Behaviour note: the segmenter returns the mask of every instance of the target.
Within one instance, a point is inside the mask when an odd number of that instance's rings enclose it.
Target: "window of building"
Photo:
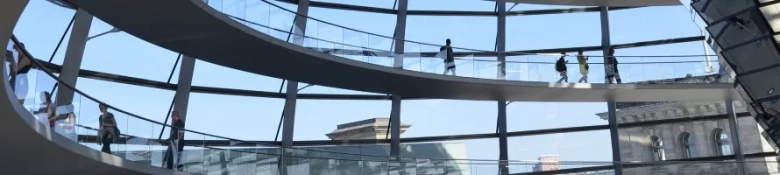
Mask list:
[[[652,147],[653,160],[656,161],[661,161],[665,160],[665,155],[663,142],[659,137],[655,136],[654,136],[650,139],[652,140],[651,144],[652,143],[651,147]]]
[[[714,134],[715,138],[715,145],[719,155],[732,155],[730,143],[728,137],[729,137],[727,133],[723,132],[723,130],[721,129],[717,129]]]
[[[696,156],[697,149],[696,151],[694,136],[687,132],[685,132],[681,134],[680,141],[683,150],[683,154],[684,158],[692,158]]]

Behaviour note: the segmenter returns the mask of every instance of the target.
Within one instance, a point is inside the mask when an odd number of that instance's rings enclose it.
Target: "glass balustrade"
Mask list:
[[[182,171],[201,174],[225,173],[230,174],[278,174],[282,171],[286,171],[290,174],[493,174],[498,173],[500,162],[495,160],[453,159],[439,158],[407,157],[391,158],[388,154],[380,155],[360,154],[366,150],[382,149],[387,144],[353,146],[347,151],[334,151],[320,147],[305,147],[287,148],[265,142],[246,141],[189,130],[183,130],[184,139],[180,143],[182,148],[177,157],[167,152],[179,152],[172,150],[168,132],[172,126],[136,115],[107,104],[110,112],[114,115],[120,134],[112,140],[109,147],[112,154],[128,160],[152,166],[167,168],[169,160],[177,159],[173,168]],[[54,128],[54,132],[95,150],[102,150],[107,141],[101,139],[99,101],[81,91],[72,89],[69,85],[60,84],[56,74],[42,67],[41,63],[34,61],[34,68],[30,73],[15,76],[26,76],[29,82],[27,87],[30,91],[24,96],[24,106],[34,113],[45,106],[46,96],[41,94],[51,94],[48,98],[55,99],[62,88],[75,91],[73,101],[56,109],[58,117],[51,121],[41,118],[47,115],[36,115],[44,125]],[[736,167],[741,164],[733,161],[707,162],[684,162],[667,161],[663,162],[622,162],[625,171],[640,172],[664,172],[674,174],[687,174],[691,172],[723,174],[734,174]],[[568,173],[609,174],[613,171],[612,162],[581,162],[561,161],[557,162],[535,161],[507,161],[507,167],[511,173],[528,174],[543,172],[562,174]],[[777,167],[776,162],[755,161],[742,163],[743,166],[760,166]],[[672,83],[680,83],[673,80],[668,80]],[[342,146],[331,146],[336,149]]]
[[[369,155],[303,147],[295,148],[284,148],[274,144],[239,140],[190,130],[184,131],[183,149],[180,156],[170,156],[169,125],[136,115],[109,105],[109,111],[114,115],[121,133],[110,145],[112,154],[131,161],[158,167],[168,167],[167,160],[179,157],[175,169],[191,173],[208,174],[224,173],[233,174],[279,174],[281,170],[295,174],[497,174],[500,162],[493,160],[464,160],[414,157],[402,157],[392,162],[389,155]],[[356,30],[322,21],[308,20],[306,33],[293,26],[295,14],[273,5],[258,1],[267,12],[256,15],[249,15],[253,10],[236,8],[229,10],[214,7],[229,15],[233,13],[246,15],[232,15],[233,19],[275,38],[335,56],[387,67],[401,67],[406,70],[437,74],[444,72],[444,62],[437,55],[441,46],[411,41],[404,41],[404,54],[397,54],[394,39]],[[60,88],[76,91],[72,102],[59,110],[65,116],[59,117],[52,123],[44,119],[38,120],[54,128],[53,132],[96,150],[102,150],[98,119],[100,115],[98,106],[101,102],[80,91],[59,84],[55,74],[41,68],[38,62],[36,68],[26,75],[29,80],[28,92],[25,97],[24,106],[34,113],[45,106],[40,94],[49,93],[51,99],[56,99]],[[522,81],[554,82],[561,78],[555,70],[554,62],[560,55],[552,54],[507,53],[507,62],[497,62],[497,52],[460,48],[455,47],[457,75],[465,77]],[[707,69],[704,55],[690,56],[618,56],[621,62],[619,67],[624,83],[725,83],[731,81]],[[668,174],[733,174],[740,163],[731,161],[713,162],[679,162],[670,161],[662,163],[623,162],[625,171],[646,172],[664,172]],[[581,162],[507,161],[511,173],[531,173],[543,171],[559,171],[563,174],[574,172],[590,174],[611,174],[613,162]],[[591,55],[593,62],[589,63],[591,83],[604,83],[604,71],[603,57]],[[570,83],[580,78],[576,57],[568,55],[568,74]],[[741,162],[745,166],[777,166],[775,162]],[[500,77],[498,72],[502,67],[506,67],[506,77]],[[395,64],[396,57],[402,57],[403,63]],[[689,75],[697,78],[691,79],[680,79]],[[378,145],[357,146],[361,149]]]
[[[311,17],[306,17],[305,30],[294,24],[295,12],[279,4],[271,3],[265,0],[252,0],[251,3],[241,0],[236,1],[226,0],[210,2],[210,6],[240,23],[280,40],[335,56],[376,65],[401,68],[407,70],[435,74],[444,74],[446,64],[440,51],[442,45],[403,40],[396,40],[392,37],[375,34],[324,21]],[[498,52],[493,51],[462,48],[453,45],[455,75],[463,77],[519,81],[556,82],[564,77],[556,70],[556,61],[562,56],[558,53],[537,53],[505,52],[506,61],[498,62]],[[619,63],[617,69],[623,83],[643,83],[650,80],[670,79],[664,83],[724,83],[730,81],[722,79],[716,82],[692,81],[675,81],[671,79],[688,76],[695,77],[716,76],[719,70],[717,57],[706,55],[646,56],[621,56],[619,48],[616,52]],[[587,71],[581,70],[575,52],[570,52],[564,57],[566,61],[568,82],[578,82],[582,76],[582,72],[586,72],[588,83],[605,83],[605,58],[601,55],[589,55]],[[404,42],[402,52],[396,47],[396,42]],[[505,76],[500,73],[500,69],[505,69]]]

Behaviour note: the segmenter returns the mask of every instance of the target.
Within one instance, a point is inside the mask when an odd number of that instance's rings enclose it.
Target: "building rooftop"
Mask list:
[[[665,79],[653,80],[637,82],[629,83],[632,84],[682,84],[703,83],[707,84],[710,83],[725,83],[729,81],[729,78],[723,76],[719,74],[708,75],[698,76],[693,76],[689,74],[685,77],[679,78]],[[635,108],[648,107],[657,105],[665,103],[669,103],[669,101],[665,101],[663,102],[626,102],[616,103],[616,109],[622,109]]]
[[[370,119],[358,121],[337,125],[337,129],[325,135],[334,140],[342,140],[365,139],[383,139],[387,138],[388,133],[388,129],[390,122],[390,118],[374,118]],[[412,125],[407,124],[401,123],[401,135]]]

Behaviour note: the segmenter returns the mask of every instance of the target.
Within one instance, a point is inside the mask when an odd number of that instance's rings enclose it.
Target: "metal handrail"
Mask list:
[[[278,5],[267,0],[259,0],[266,3],[269,5],[293,14],[293,15],[303,17],[309,19],[326,24],[331,25],[352,31],[382,38],[395,40],[412,43],[429,46],[436,47],[443,46],[440,44],[434,44],[403,39],[373,33],[369,32],[348,27],[319,19],[306,15],[300,14],[296,12],[282,7]],[[540,55],[559,56],[559,54],[549,54],[533,53],[513,51],[499,52],[488,50],[472,49],[468,48],[456,47],[451,48],[456,49],[471,51],[490,53],[508,53],[518,53],[528,55]],[[204,5],[214,9],[223,14],[231,18],[238,19],[245,22],[250,22],[256,25],[261,25],[245,19],[228,14],[221,11],[207,4]],[[591,56],[589,55],[585,55],[592,57],[604,57],[595,55]],[[293,33],[295,32],[280,31],[286,33]],[[294,23],[291,27],[296,27]],[[632,57],[630,56],[620,56],[623,57]],[[198,3],[206,3],[204,2],[195,2]],[[569,56],[576,56],[574,55],[566,55]],[[293,34],[299,36],[299,34]]]
[[[108,108],[131,117],[135,118],[155,124],[178,129],[182,131],[193,133],[216,138],[239,142],[251,143],[268,146],[294,150],[302,150],[316,152],[321,152],[337,154],[348,155],[353,155],[366,156],[373,157],[369,155],[366,155],[328,151],[307,149],[288,147],[284,147],[277,145],[262,143],[252,142],[221,136],[196,131],[178,127],[170,125],[149,119],[129,112],[115,107],[105,103],[89,95],[78,89],[74,88],[74,86],[64,82],[60,79],[46,67],[40,63],[29,52],[26,48],[24,49],[20,49],[23,53],[29,57],[31,61],[35,66],[40,68],[44,73],[55,80],[58,84],[70,89],[82,96],[99,104],[103,104]],[[15,45],[21,43],[14,34],[13,34],[11,38]],[[375,157],[388,158],[388,156],[372,156]]]

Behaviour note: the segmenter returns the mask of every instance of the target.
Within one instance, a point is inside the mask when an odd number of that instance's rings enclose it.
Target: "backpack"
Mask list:
[[[115,122],[114,130],[109,133],[113,135],[111,135],[113,140],[115,141],[121,136],[121,132]],[[100,131],[98,132],[105,132],[102,127],[103,119],[102,115],[99,115],[98,118],[100,124],[101,122]]]
[[[565,62],[563,58],[560,58],[556,63],[556,71],[562,72],[560,71],[566,71],[566,67]]]

